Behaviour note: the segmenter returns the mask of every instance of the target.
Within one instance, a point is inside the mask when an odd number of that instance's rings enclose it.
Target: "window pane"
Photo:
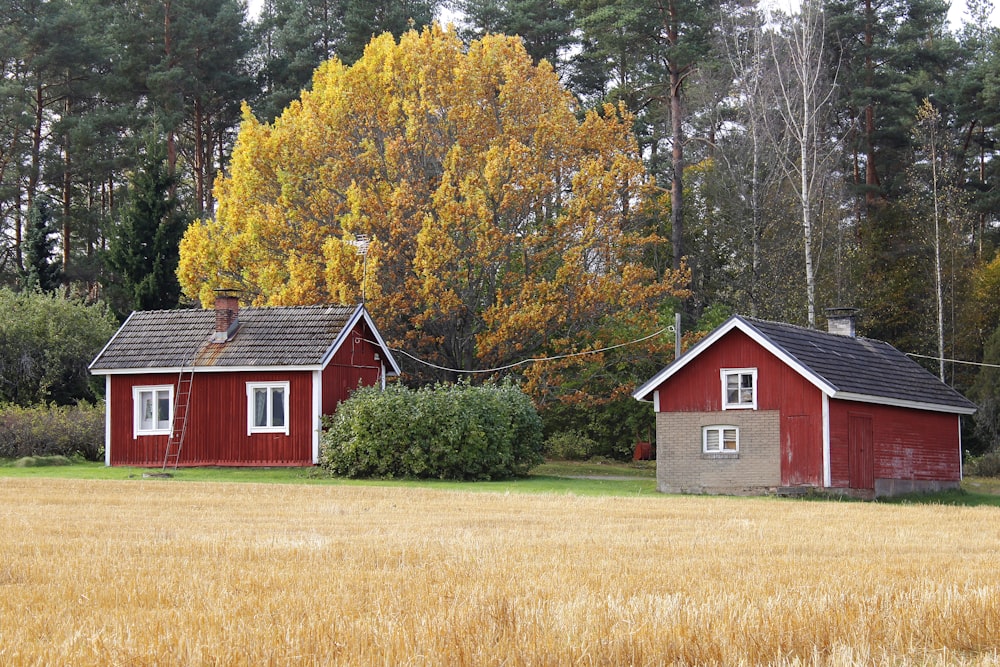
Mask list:
[[[284,389],[276,387],[271,389],[272,409],[272,413],[271,426],[276,427],[282,427],[285,425],[284,404]]]
[[[140,430],[153,430],[153,392],[149,391],[143,391],[139,393],[140,399]]]
[[[740,388],[741,386],[740,398],[740,402],[749,404],[753,403],[753,375],[748,373],[741,375]]]
[[[705,434],[705,451],[719,451],[719,429],[706,429]]]
[[[722,451],[737,451],[737,429],[723,429],[723,436]]]
[[[157,400],[157,429],[164,429],[170,428],[170,411],[171,409],[169,397],[169,391],[164,390],[156,392]]]
[[[735,404],[739,403],[740,397],[739,385],[740,377],[738,374],[731,374],[726,376],[727,382],[727,403],[731,404]]]
[[[254,405],[254,413],[253,422],[255,427],[267,427],[267,389],[263,388],[253,389]]]

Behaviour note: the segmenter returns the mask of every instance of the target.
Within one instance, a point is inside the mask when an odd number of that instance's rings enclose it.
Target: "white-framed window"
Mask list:
[[[713,425],[703,427],[703,453],[710,454],[735,454],[739,452],[739,427],[730,425]]]
[[[757,368],[749,369],[721,369],[722,391],[722,409],[757,409]]]
[[[289,382],[247,382],[248,411],[248,434],[257,433],[280,433],[289,434]]]
[[[171,430],[173,410],[173,385],[161,385],[159,386],[133,386],[134,419],[133,438],[143,435],[169,435]]]

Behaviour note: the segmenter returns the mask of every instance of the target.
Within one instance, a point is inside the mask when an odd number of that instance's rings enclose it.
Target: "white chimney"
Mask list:
[[[827,316],[828,329],[829,333],[854,338],[856,335],[856,316],[859,309],[848,307],[836,307],[824,309]]]

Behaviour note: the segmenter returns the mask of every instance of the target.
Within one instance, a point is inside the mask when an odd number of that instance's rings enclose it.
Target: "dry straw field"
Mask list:
[[[1000,514],[997,509],[696,497],[614,498],[457,492],[407,488],[34,479],[0,479],[0,665],[337,665],[1000,664]]]

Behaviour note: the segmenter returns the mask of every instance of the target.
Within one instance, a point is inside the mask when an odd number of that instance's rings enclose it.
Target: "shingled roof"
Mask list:
[[[851,400],[966,414],[975,413],[976,405],[888,343],[868,338],[839,335],[793,325],[738,316],[734,316],[632,394],[640,400],[648,400],[654,389],[731,330],[739,329],[784,361],[831,398]]]
[[[216,311],[209,309],[137,311],[132,314],[89,366],[94,374],[150,370],[174,370],[184,367],[207,368],[318,368],[324,363],[359,319],[365,318],[386,355],[387,374],[398,374],[399,369],[363,306],[243,307],[239,312],[239,325],[231,339],[224,343],[212,342],[216,326]]]

